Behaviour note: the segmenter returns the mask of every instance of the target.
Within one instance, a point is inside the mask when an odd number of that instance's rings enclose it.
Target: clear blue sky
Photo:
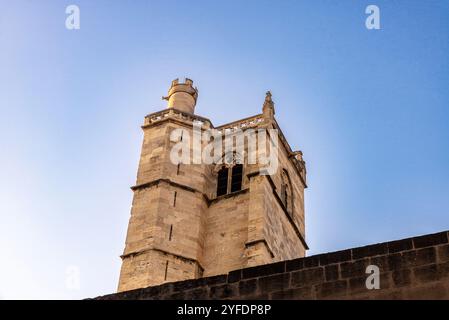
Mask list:
[[[313,254],[449,229],[449,1],[259,1],[82,1],[14,1],[0,0],[0,298],[81,298],[113,292],[116,288],[132,197],[130,186],[134,184],[142,138],[141,125],[146,114],[164,109],[166,103],[161,100],[173,78],[189,76],[201,90],[196,113],[211,119],[217,125],[260,113],[266,90],[272,90],[278,121],[293,148],[303,150],[308,166],[309,188],[306,193],[306,237]],[[81,9],[81,30],[70,31],[65,28],[65,7],[76,3]],[[365,9],[368,4],[377,4],[381,11],[381,30],[367,30]],[[80,291],[66,288],[66,268],[75,265],[80,269]]]

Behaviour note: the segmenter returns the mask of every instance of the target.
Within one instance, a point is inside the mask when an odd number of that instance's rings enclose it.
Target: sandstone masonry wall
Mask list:
[[[231,132],[235,135],[245,129],[279,129],[274,133],[279,140],[279,151],[276,155],[279,165],[275,175],[266,176],[259,173],[260,163],[250,164],[243,155],[257,150],[248,147],[246,140],[234,138],[238,147],[235,153],[219,154],[218,157],[242,158],[244,162],[241,190],[232,192],[230,186],[232,179],[228,177],[228,194],[217,196],[217,180],[222,164],[193,163],[193,137],[199,133],[193,129],[193,123],[201,123],[200,130],[206,130],[213,127],[209,120],[192,114],[187,114],[171,108],[147,116],[143,125],[144,137],[136,184],[132,188],[134,195],[124,252],[118,291],[124,291],[158,285],[162,283],[219,275],[236,269],[303,257],[306,251],[304,214],[305,164],[298,156],[299,152],[293,152],[285,139],[274,118],[261,114],[216,128],[223,134]],[[176,164],[171,161],[171,151],[180,141],[185,142],[190,153],[190,164]],[[173,142],[170,136],[178,129],[185,130]],[[200,141],[205,148],[208,142]]]
[[[339,251],[232,271],[228,274],[171,283],[108,295],[96,298],[105,300],[128,299],[449,299],[449,231],[444,232]],[[377,265],[380,270],[380,290],[368,290],[364,284],[368,276],[365,272],[368,265]]]

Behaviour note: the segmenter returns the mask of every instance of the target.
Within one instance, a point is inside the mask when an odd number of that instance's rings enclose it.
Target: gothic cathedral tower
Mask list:
[[[123,291],[177,281],[221,274],[237,269],[306,256],[305,252],[308,248],[305,241],[304,200],[304,191],[306,187],[306,171],[301,152],[291,150],[274,117],[274,104],[268,91],[261,114],[216,127],[207,119],[194,114],[198,93],[191,80],[187,79],[182,83],[176,79],[172,83],[167,96],[168,104],[167,109],[146,116],[142,127],[144,135],[136,185],[132,187],[134,195],[122,263],[118,291]],[[193,161],[189,164],[173,162],[171,153],[175,145],[181,142],[190,147],[189,158],[195,158],[195,135],[212,129],[223,136],[237,131],[274,129],[278,140],[276,170],[270,174],[261,174],[260,165],[248,162],[245,156],[253,152],[244,144],[242,153],[222,154],[218,157],[224,160],[213,164],[203,161]],[[201,151],[208,143],[200,139]],[[173,134],[176,130],[181,134]]]

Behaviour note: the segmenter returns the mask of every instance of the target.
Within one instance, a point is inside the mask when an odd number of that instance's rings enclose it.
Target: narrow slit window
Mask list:
[[[242,181],[243,165],[241,164],[236,164],[232,169],[231,189],[231,193],[232,192],[240,191],[242,187]]]
[[[173,225],[171,225],[170,228],[169,237],[169,241],[173,240],[172,239],[173,231]]]
[[[180,169],[180,163],[178,163],[177,168],[177,175],[179,175]]]
[[[283,204],[287,213],[291,218],[293,214],[293,197],[291,184],[286,170],[283,170],[282,177],[282,182],[280,195],[281,201]]]
[[[228,168],[224,167],[222,167],[218,173],[217,188],[217,196],[225,195],[227,193],[228,181]]]
[[[177,193],[177,191],[174,192],[173,207],[177,206],[176,205]]]
[[[167,259],[165,269],[165,273],[164,280],[167,280],[168,267],[168,263],[169,263]]]

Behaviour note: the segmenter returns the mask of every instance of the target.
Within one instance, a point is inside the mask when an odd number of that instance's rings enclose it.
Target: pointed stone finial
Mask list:
[[[272,95],[270,91],[267,91],[266,94],[265,100],[263,106],[263,113],[265,116],[269,118],[273,118],[275,113],[274,107],[274,103],[272,99]]]
[[[268,91],[267,90],[266,95],[265,101],[268,102],[272,102],[272,96],[271,91]]]
[[[301,162],[303,161],[303,152],[298,150],[299,151],[294,151],[290,154],[295,158],[297,158],[295,159]]]

